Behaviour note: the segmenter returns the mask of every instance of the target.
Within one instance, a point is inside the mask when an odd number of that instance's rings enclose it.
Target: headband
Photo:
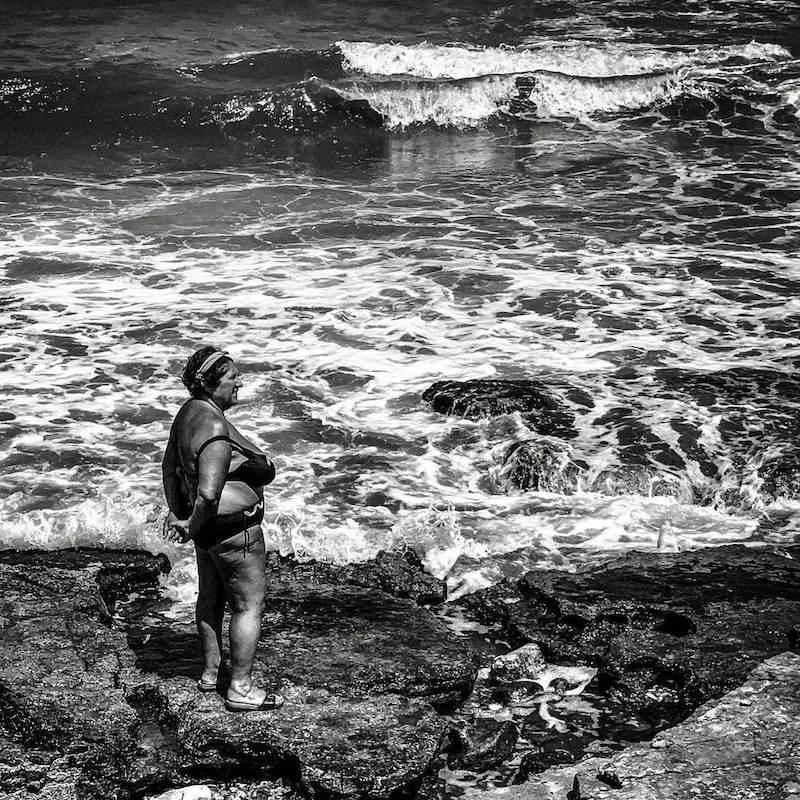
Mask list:
[[[215,351],[208,356],[202,363],[196,372],[194,377],[198,378],[204,373],[215,363],[220,359],[228,356],[228,353],[223,351]]]

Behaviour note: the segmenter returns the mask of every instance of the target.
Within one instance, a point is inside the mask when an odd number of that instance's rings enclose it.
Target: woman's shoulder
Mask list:
[[[209,438],[213,436],[228,436],[228,424],[220,411],[204,401],[191,398],[184,403],[177,415],[174,423],[182,437],[189,438],[193,440],[204,437]]]

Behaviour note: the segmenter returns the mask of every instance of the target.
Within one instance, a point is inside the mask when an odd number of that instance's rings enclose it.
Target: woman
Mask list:
[[[199,590],[196,607],[196,621],[204,656],[204,671],[197,684],[201,691],[216,691],[222,659],[222,625],[226,599],[232,611],[229,630],[231,671],[225,704],[230,712],[278,708],[283,702],[281,695],[269,694],[252,683],[252,668],[260,634],[266,584],[264,539],[260,523],[263,518],[263,486],[271,482],[276,472],[271,461],[227,420],[224,413],[238,402],[238,389],[243,385],[238,368],[226,353],[207,346],[191,355],[181,377],[191,395],[175,416],[162,464],[163,485],[169,511],[164,527],[165,540],[195,543],[198,570]]]

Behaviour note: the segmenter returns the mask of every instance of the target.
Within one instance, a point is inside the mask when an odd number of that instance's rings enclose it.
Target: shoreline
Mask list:
[[[800,674],[790,652],[800,644],[799,547],[754,549],[735,545],[688,553],[634,553],[573,574],[543,570],[455,600],[443,615],[444,583],[424,573],[416,554],[383,554],[371,562],[343,567],[271,556],[267,607],[256,664],[259,681],[284,693],[288,703],[281,711],[233,715],[224,711],[220,696],[200,694],[194,685],[200,655],[192,625],[140,617],[135,625],[124,623],[121,607],[136,591],[157,602],[159,577],[170,568],[165,558],[140,552],[87,549],[0,552],[0,581],[5,599],[0,647],[0,730],[10,748],[0,778],[6,797],[146,799],[183,787],[204,785],[213,798],[259,798],[277,793],[380,800],[402,796],[442,800],[460,793],[502,795],[579,774],[585,787],[596,787],[595,765],[601,762],[629,786],[635,784],[635,764],[649,753],[648,744],[674,735],[705,706],[713,708],[766,670]],[[518,662],[532,648],[540,652],[534,663]],[[736,785],[728,782],[728,798],[737,798]],[[460,624],[444,619],[458,609]],[[776,781],[783,767],[771,764]]]

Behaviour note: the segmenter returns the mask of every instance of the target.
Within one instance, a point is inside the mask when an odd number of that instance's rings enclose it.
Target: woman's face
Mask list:
[[[218,386],[210,390],[210,399],[223,411],[238,403],[238,390],[243,384],[239,371],[235,363],[231,362],[226,368],[222,376]]]

